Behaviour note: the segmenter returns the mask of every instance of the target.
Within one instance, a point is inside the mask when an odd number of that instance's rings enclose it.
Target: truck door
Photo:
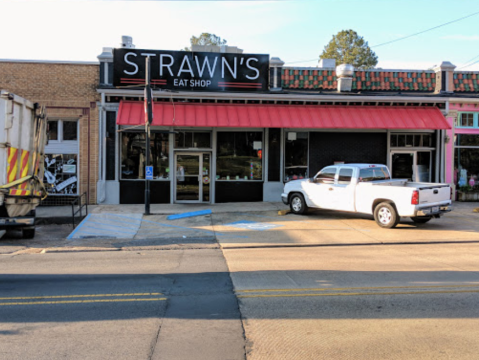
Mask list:
[[[337,167],[328,167],[321,170],[316,176],[313,181],[310,185],[308,189],[308,195],[312,203],[317,207],[328,209],[332,209],[333,200],[333,194],[332,187],[335,183],[336,179]]]
[[[328,191],[331,195],[332,209],[343,211],[354,211],[355,209],[354,203],[355,203],[354,195],[355,191],[355,184],[352,184],[352,181],[354,169],[346,167],[339,167],[338,181],[334,184],[330,185],[331,190],[328,189]]]

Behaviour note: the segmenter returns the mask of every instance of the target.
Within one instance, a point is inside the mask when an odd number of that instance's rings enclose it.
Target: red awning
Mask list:
[[[256,128],[316,128],[339,129],[450,129],[450,127],[439,109],[431,107],[371,106],[360,106],[310,105],[306,106],[296,105],[213,104],[156,102],[153,108],[153,126],[202,127],[233,127]],[[121,101],[116,124],[133,126],[145,123],[144,102]]]

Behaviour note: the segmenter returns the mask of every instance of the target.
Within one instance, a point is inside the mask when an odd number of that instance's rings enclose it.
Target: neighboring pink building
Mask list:
[[[448,130],[448,141],[446,149],[446,181],[455,185],[457,190],[464,186],[479,187],[479,99],[450,99],[449,108],[448,120],[453,126],[451,130]]]

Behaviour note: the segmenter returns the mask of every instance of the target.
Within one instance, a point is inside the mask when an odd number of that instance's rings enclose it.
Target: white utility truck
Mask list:
[[[340,164],[342,165],[327,166],[320,171],[311,179],[297,180],[285,183],[282,200],[286,205],[290,205],[291,211],[296,214],[303,214],[309,207],[316,208],[361,213],[374,215],[374,219],[379,226],[385,228],[394,228],[399,222],[401,217],[409,217],[416,223],[425,223],[433,217],[439,218],[441,214],[451,211],[452,188],[447,184],[409,182],[405,179],[391,179],[389,170],[385,165],[371,164]]]
[[[47,141],[46,132],[46,119],[43,111],[38,106],[25,99],[0,89],[0,238],[7,229],[15,227],[23,230],[23,238],[33,238],[35,233],[35,210],[43,196],[47,195],[42,181],[44,169],[44,149]]]

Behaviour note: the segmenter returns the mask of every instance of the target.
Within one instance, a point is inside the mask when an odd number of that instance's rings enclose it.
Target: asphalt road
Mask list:
[[[422,245],[395,245],[259,249],[232,249],[224,251],[239,300],[248,344],[248,360],[271,359],[455,359],[479,359],[479,244],[444,244]]]
[[[220,250],[204,250],[183,251],[109,252],[85,253],[28,254],[13,256],[2,255],[0,264],[0,359],[156,359],[244,359],[244,340],[238,305],[224,259]]]
[[[18,240],[13,232],[0,241],[0,359],[249,359],[479,359],[479,222],[477,213],[458,211],[419,226],[405,218],[395,230],[380,229],[368,216],[322,211],[312,212],[305,216],[278,216],[277,211],[224,213],[172,222],[162,214],[143,219],[135,238],[118,239],[91,238],[64,240],[69,228],[42,226],[34,240]],[[101,250],[97,252],[61,252],[72,251]]]

